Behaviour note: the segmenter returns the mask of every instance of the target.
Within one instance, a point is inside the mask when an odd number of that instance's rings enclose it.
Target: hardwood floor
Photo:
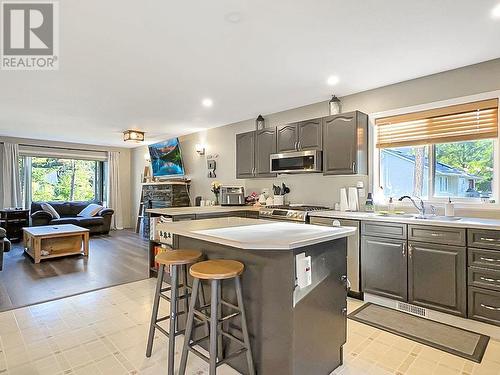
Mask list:
[[[111,231],[109,235],[93,236],[90,240],[90,255],[87,259],[80,255],[44,260],[38,264],[34,264],[29,256],[24,254],[22,242],[15,244],[10,252],[4,254],[4,267],[0,274],[0,311],[2,311],[81,293],[124,283],[145,279],[149,277],[148,260],[148,242],[131,230]]]

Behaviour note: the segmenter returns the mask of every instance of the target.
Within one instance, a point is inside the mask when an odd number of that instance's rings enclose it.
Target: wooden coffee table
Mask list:
[[[24,248],[26,253],[33,259],[35,263],[40,263],[40,260],[78,254],[88,256],[89,250],[89,230],[72,224],[63,224],[61,225],[54,225],[31,227],[23,228]],[[48,251],[49,255],[42,255],[42,250]]]

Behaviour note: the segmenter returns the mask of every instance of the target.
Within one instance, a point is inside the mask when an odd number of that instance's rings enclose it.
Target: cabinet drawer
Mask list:
[[[493,250],[480,249],[468,248],[468,266],[474,266],[482,268],[499,269],[500,271],[500,252]]]
[[[468,282],[470,286],[474,286],[489,289],[500,291],[500,270],[496,270],[474,267],[468,267]]]
[[[459,246],[465,246],[466,244],[465,237],[466,239],[466,234],[465,229],[442,227],[438,227],[418,225],[408,225],[408,239],[410,240],[424,242],[436,243]]]
[[[471,247],[491,249],[500,250],[500,231],[496,231],[475,229],[468,229],[468,246]]]
[[[362,221],[362,234],[368,236],[384,237],[389,238],[402,239],[406,239],[407,235],[407,225],[405,224],[385,222],[380,222]]]
[[[500,292],[473,287],[469,287],[468,298],[468,317],[474,319],[497,325],[500,325]]]

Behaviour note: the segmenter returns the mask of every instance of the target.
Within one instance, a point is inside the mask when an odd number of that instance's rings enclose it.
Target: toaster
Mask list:
[[[244,186],[221,186],[221,198],[220,202],[221,206],[236,206],[245,205]]]

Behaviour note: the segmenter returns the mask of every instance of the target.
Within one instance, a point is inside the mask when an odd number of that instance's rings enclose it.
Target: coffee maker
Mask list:
[[[245,201],[244,188],[243,186],[221,186],[221,200],[220,202],[221,206],[236,206],[245,205]]]

